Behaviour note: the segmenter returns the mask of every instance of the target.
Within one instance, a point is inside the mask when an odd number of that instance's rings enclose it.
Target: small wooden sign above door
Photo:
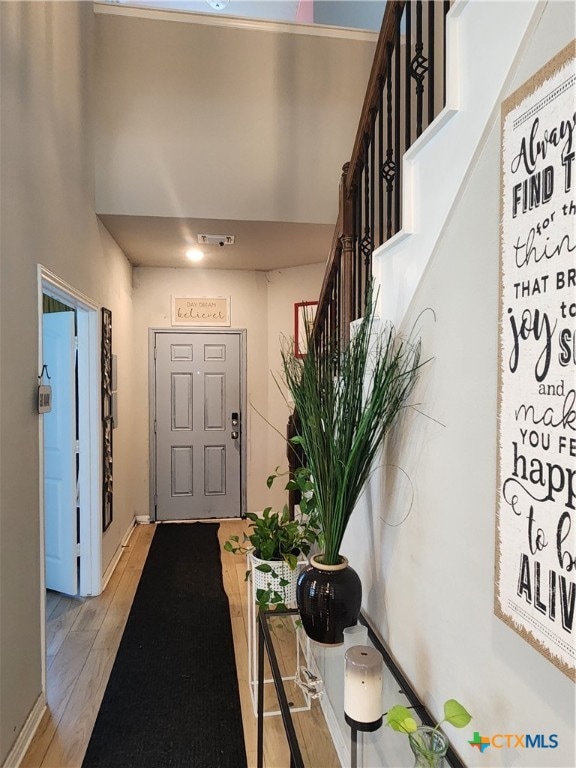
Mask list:
[[[229,327],[231,323],[230,314],[230,297],[176,297],[172,296],[172,307],[171,326],[224,326]]]

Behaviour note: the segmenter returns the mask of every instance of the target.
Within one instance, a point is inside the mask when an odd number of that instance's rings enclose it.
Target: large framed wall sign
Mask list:
[[[498,463],[495,613],[569,677],[576,681],[576,203],[576,122],[575,111],[576,85],[575,42],[570,44],[502,104],[500,300],[498,416]]]

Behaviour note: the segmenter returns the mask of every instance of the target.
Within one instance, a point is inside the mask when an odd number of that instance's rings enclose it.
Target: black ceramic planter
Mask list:
[[[303,570],[298,578],[296,590],[297,605],[305,632],[311,639],[323,644],[334,645],[343,643],[343,628],[355,625],[361,610],[362,589],[360,580],[356,572],[349,565],[345,557],[339,565],[325,565],[319,560],[321,554],[311,558],[310,565]]]

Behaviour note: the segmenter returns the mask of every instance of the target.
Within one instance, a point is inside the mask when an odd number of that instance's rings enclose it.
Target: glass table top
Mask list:
[[[263,722],[264,766],[271,768],[290,765],[290,740],[301,756],[302,764],[308,768],[331,768],[342,765],[351,765],[351,730],[344,718],[345,646],[323,646],[308,639],[299,627],[297,610],[285,612],[266,612],[260,615],[260,624],[265,643],[264,664],[264,717]],[[377,731],[357,733],[357,765],[366,768],[412,768],[415,761],[406,735],[394,731],[383,724]],[[383,675],[382,714],[397,703],[410,708],[418,724],[430,724],[430,718],[378,638],[370,629],[367,644],[378,649],[384,656]],[[273,682],[280,686],[288,709],[289,728],[279,715],[280,707]],[[450,755],[445,765],[463,766],[456,755]]]

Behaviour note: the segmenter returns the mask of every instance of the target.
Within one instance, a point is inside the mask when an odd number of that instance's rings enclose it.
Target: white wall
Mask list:
[[[495,111],[441,236],[402,324],[408,330],[420,315],[424,358],[433,358],[424,371],[413,399],[430,418],[409,410],[389,440],[384,462],[404,469],[411,481],[392,467],[385,468],[371,486],[371,495],[355,512],[343,548],[362,577],[365,609],[378,627],[405,672],[434,715],[440,718],[444,700],[455,696],[475,716],[469,727],[459,731],[448,726],[445,730],[468,766],[575,766],[575,688],[571,680],[493,615],[497,421],[496,417],[497,375],[500,154],[499,110]],[[522,45],[504,98],[568,43],[574,32],[574,3],[548,3],[535,31]],[[491,749],[482,756],[467,744],[475,729],[482,733],[558,733],[558,749]],[[377,757],[384,739],[405,738],[385,730],[367,765],[381,765]],[[426,308],[435,310],[436,322]],[[486,14],[494,12],[486,3]]]
[[[129,506],[130,401],[125,394],[131,387],[129,362],[131,327],[131,296],[130,267],[120,250],[99,226],[95,215],[92,128],[92,56],[93,16],[92,3],[0,3],[2,128],[1,139],[1,392],[0,585],[0,760],[2,764],[41,691],[41,670],[40,519],[39,440],[40,418],[35,410],[38,363],[37,263],[42,264],[97,303],[112,309],[114,326],[114,350],[119,357],[121,390],[120,402],[123,424],[115,433],[115,520],[103,539],[103,568],[107,565],[133,515]]]
[[[98,213],[269,221],[287,221],[334,224],[337,217],[339,169],[350,156],[375,47],[375,40],[361,41],[99,14],[96,19],[98,80],[96,165]]]
[[[171,295],[231,296],[231,328],[247,330],[247,411],[244,415],[244,438],[247,442],[247,511],[258,511],[274,502],[266,487],[266,477],[282,460],[282,449],[274,443],[275,433],[267,422],[278,424],[284,430],[287,416],[278,405],[270,371],[279,369],[279,339],[281,334],[292,335],[293,302],[303,296],[318,297],[323,271],[322,264],[266,273],[261,272],[199,269],[158,269],[138,268],[134,270],[133,292],[134,304],[134,380],[139,382],[139,395],[135,404],[136,412],[133,436],[133,463],[135,474],[133,501],[134,513],[140,515],[149,514],[149,467],[148,328],[170,328]],[[274,444],[274,457],[270,456]]]

